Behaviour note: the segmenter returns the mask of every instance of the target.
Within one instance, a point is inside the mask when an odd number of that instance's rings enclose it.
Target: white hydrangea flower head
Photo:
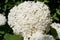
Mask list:
[[[44,36],[42,33],[38,32],[34,33],[33,33],[30,39],[31,40],[43,40],[43,36]]]
[[[15,6],[11,9],[9,14],[8,17],[8,23],[11,27],[12,28],[14,33],[18,35],[20,35],[20,33],[22,33],[24,38],[25,37],[28,36],[26,37],[31,37],[31,35],[37,31],[40,31],[38,32],[43,33],[48,32],[50,24],[51,24],[52,20],[50,16],[50,12],[48,6],[43,3],[45,2],[38,2],[30,1],[26,1],[22,3],[17,6]]]
[[[53,36],[51,35],[44,35],[43,40],[55,40]]]
[[[38,32],[37,32],[33,34],[30,40],[56,40],[52,37],[54,36],[48,35],[46,35],[45,33],[45,35]]]
[[[0,14],[0,26],[5,24],[6,22],[6,17],[2,14]]]
[[[51,24],[52,28],[56,29],[59,39],[60,39],[60,24],[59,23],[55,23],[55,22]]]

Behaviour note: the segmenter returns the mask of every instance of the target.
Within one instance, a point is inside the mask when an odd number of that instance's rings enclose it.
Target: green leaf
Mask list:
[[[11,0],[14,2],[15,2],[15,0]]]
[[[7,7],[7,5],[4,5],[4,6],[3,10],[6,11]]]
[[[48,3],[50,1],[48,0],[44,0],[44,2]]]
[[[18,1],[14,4],[17,5],[23,2],[22,0],[20,1]]]
[[[5,0],[5,3],[9,2],[7,1],[9,0]]]
[[[58,17],[54,17],[55,20],[59,21],[59,18]]]
[[[7,40],[23,40],[23,37],[12,34],[5,34],[4,39]]]
[[[23,2],[23,0],[20,1]]]
[[[60,9],[56,9],[57,14],[60,15]]]
[[[4,31],[0,31],[0,34],[4,34]]]
[[[56,13],[54,13],[53,17],[56,17]]]
[[[56,13],[55,13],[52,18],[58,21],[59,21],[59,18],[58,18]]]
[[[51,28],[50,32],[52,36],[56,39],[58,38],[58,35],[56,29],[55,29],[51,27]]]

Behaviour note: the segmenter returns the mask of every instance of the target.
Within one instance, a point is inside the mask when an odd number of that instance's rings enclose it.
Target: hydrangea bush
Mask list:
[[[38,0],[28,1],[24,0],[26,1],[20,0],[22,1],[18,0],[1,0],[0,3],[0,40],[60,40],[60,30],[59,32],[60,28],[59,30],[60,25],[59,27],[60,23],[59,25],[60,21],[59,22],[60,18],[59,20],[60,15],[60,4],[59,6],[60,2],[59,0]]]
[[[12,28],[14,33],[18,35],[20,35],[21,32],[24,38],[24,40],[29,40],[28,37],[29,39],[32,35],[32,34],[37,32],[38,31],[42,33],[43,34],[44,33],[45,35],[47,31],[48,33],[50,26],[50,25],[52,21],[51,17],[50,16],[50,12],[48,6],[46,5],[42,2],[36,2],[36,3],[33,1],[26,1],[22,3],[17,6],[15,6],[11,9],[9,14],[8,17],[8,23]]]

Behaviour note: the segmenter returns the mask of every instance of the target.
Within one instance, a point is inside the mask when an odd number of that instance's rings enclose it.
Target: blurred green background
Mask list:
[[[53,22],[55,22],[60,23],[59,19],[60,21],[59,17],[60,19],[60,0],[33,0],[32,1],[36,1],[34,2],[39,1],[45,2],[46,5],[48,5],[51,12],[51,16],[53,20]],[[23,40],[23,37],[22,36],[18,36],[14,34],[13,35],[13,30],[11,29],[7,23],[6,21],[6,24],[1,26],[0,27],[0,40]],[[16,5],[17,5],[25,1],[31,1],[31,0],[0,0],[0,13],[6,16],[6,20],[7,19],[9,18],[7,17],[10,9]],[[58,40],[58,38],[56,38],[57,34],[55,29],[51,28],[51,29],[47,34],[53,35],[56,40]]]

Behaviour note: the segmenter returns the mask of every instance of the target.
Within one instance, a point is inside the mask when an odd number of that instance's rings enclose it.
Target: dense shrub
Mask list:
[[[51,13],[51,15],[54,23],[55,22],[60,23],[59,19],[60,21],[59,17],[60,19],[60,0],[38,0],[38,1],[42,1],[46,3],[44,4],[47,4],[49,6]],[[21,40],[19,39],[23,40],[23,37],[19,36],[19,37],[15,35],[12,33],[13,31],[9,26],[6,21],[6,24],[1,26],[0,27],[0,40]],[[17,5],[21,3],[22,2],[24,1],[22,0],[0,0],[0,13],[6,16],[6,19],[8,19],[7,14],[8,16],[9,10],[13,7],[15,6],[13,5]],[[47,34],[53,35],[55,38],[57,35],[56,30],[52,28],[51,29]],[[36,2],[37,0],[32,0]],[[58,40],[58,38],[55,39]],[[27,0],[23,0],[25,1]]]

